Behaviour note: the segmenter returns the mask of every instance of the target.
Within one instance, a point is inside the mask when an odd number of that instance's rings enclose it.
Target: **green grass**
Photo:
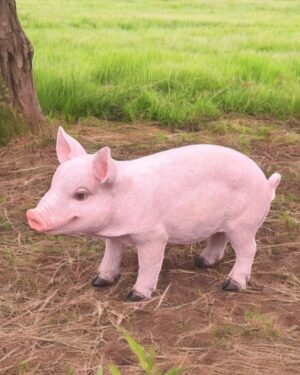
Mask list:
[[[147,352],[144,347],[135,340],[128,331],[122,328],[117,327],[118,330],[126,340],[128,346],[134,354],[136,358],[138,363],[138,367],[142,370],[145,375],[178,375],[183,374],[184,371],[183,368],[172,368],[164,372],[156,366],[155,360],[155,351]],[[112,363],[107,366],[111,375],[122,375],[118,367],[113,363]],[[100,365],[96,371],[96,375],[104,375],[103,366]]]
[[[0,100],[0,147],[7,144],[14,135],[25,133],[26,129],[25,125],[23,124],[21,120],[9,107],[2,105]],[[1,200],[4,198],[0,197],[0,204],[5,203]]]
[[[35,49],[34,71],[38,94],[43,110],[50,116],[63,116],[70,121],[92,115],[100,118],[128,120],[144,119],[169,124],[191,123],[203,118],[215,118],[225,112],[236,112],[256,115],[266,114],[281,118],[300,115],[300,2],[289,0],[248,1],[244,0],[168,0],[116,0],[112,2],[100,0],[18,0],[17,5],[22,24]]]
[[[289,211],[284,211],[281,215],[281,221],[285,224],[286,228],[290,231],[294,231],[298,232],[300,229],[300,223],[293,217]]]
[[[244,332],[245,336],[251,337],[273,338],[273,339],[278,337],[282,334],[279,328],[272,319],[266,314],[262,313],[258,311],[246,311],[245,314],[245,320],[249,322],[253,329],[249,329]]]
[[[4,195],[0,195],[0,205],[6,203],[7,199],[6,198]]]
[[[28,360],[20,360],[17,364],[17,374],[20,375],[25,374],[29,374],[31,372],[32,366],[31,362]]]
[[[5,217],[1,216],[0,217],[0,230],[11,230],[12,227],[8,220]]]

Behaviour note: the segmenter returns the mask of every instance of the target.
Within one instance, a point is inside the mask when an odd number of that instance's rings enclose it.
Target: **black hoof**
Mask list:
[[[92,286],[97,287],[104,287],[108,286],[112,284],[112,282],[103,278],[98,275],[92,280]]]
[[[127,299],[130,302],[139,302],[147,299],[144,296],[133,290],[134,291],[132,291],[128,294]]]
[[[215,264],[210,265],[202,256],[196,256],[194,259],[194,263],[196,267],[201,268],[210,268],[214,267]]]
[[[226,291],[241,291],[242,289],[239,283],[238,283],[230,278],[229,277],[222,285],[222,289]]]

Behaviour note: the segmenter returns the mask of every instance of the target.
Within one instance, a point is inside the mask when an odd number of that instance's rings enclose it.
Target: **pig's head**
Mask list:
[[[110,155],[110,149],[106,147],[101,149],[93,155],[87,154],[82,145],[69,135],[60,127],[57,136],[56,150],[58,159],[60,163],[53,177],[50,189],[42,198],[36,208],[27,211],[27,220],[31,228],[39,232],[47,232],[55,234],[64,233],[97,233],[107,226],[110,222],[113,202],[113,186],[116,178],[117,170],[116,164]]]

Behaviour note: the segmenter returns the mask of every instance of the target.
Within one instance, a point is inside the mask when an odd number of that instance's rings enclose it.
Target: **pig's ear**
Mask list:
[[[101,149],[95,154],[93,161],[93,172],[95,176],[101,183],[102,184],[107,182],[111,182],[114,180],[116,173],[116,166],[114,161],[111,157],[111,155],[110,148],[106,147],[105,147]]]
[[[62,163],[68,160],[77,156],[84,155],[86,154],[86,152],[79,142],[77,141],[65,132],[62,127],[59,127],[57,135],[56,147],[57,157],[60,163]]]

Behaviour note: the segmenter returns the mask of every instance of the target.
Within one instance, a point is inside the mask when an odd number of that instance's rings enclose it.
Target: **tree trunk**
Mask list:
[[[32,73],[32,67],[33,49],[30,42],[23,31],[17,16],[15,0],[0,0],[0,117],[4,112],[6,117],[14,117],[17,119],[21,117],[24,121],[33,130],[41,130],[41,125],[45,120],[36,95],[35,90]],[[10,121],[8,126],[11,126],[12,122]]]

